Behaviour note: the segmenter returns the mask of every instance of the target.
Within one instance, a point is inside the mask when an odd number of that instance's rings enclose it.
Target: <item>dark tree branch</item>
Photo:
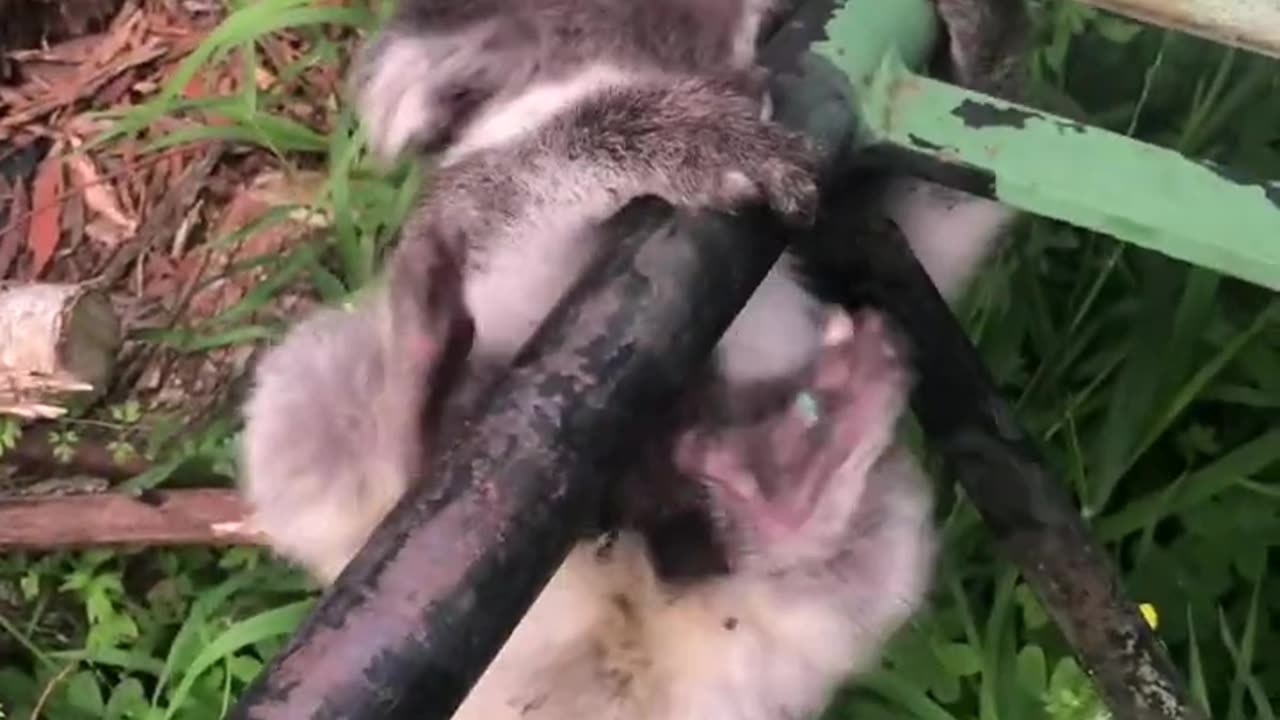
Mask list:
[[[820,255],[812,265],[823,294],[851,308],[874,304],[892,316],[907,336],[918,380],[911,403],[932,450],[942,457],[948,476],[962,487],[1006,556],[1015,563],[1064,634],[1116,717],[1128,720],[1189,720],[1202,718],[1166,650],[1125,592],[1118,572],[1090,534],[1068,491],[1048,470],[1008,403],[1002,398],[979,355],[899,232],[858,180],[853,180],[829,195],[840,200],[826,203],[812,245]]]

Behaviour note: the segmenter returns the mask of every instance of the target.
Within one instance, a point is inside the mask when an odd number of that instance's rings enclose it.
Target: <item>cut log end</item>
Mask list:
[[[121,326],[108,299],[98,292],[76,284],[34,283],[30,284],[0,284],[0,413],[27,418],[60,417],[69,403],[89,401],[103,391],[112,374],[121,338]]]

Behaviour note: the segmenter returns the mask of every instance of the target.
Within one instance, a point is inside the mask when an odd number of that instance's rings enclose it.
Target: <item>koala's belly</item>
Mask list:
[[[541,228],[541,229],[502,238],[483,250],[481,266],[468,277],[465,290],[466,301],[475,321],[475,346],[478,353],[491,358],[510,358],[518,351],[578,277],[600,248],[599,243],[580,227]]]

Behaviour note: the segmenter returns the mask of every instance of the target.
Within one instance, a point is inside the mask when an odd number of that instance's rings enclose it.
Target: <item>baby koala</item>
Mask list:
[[[803,371],[792,403],[738,424],[690,422],[676,436],[671,471],[701,490],[725,568],[670,578],[657,569],[644,533],[628,528],[577,543],[456,714],[459,720],[589,717],[641,720],[711,717],[727,720],[777,720],[815,716],[847,677],[874,664],[884,643],[918,608],[927,590],[935,548],[930,487],[910,454],[894,441],[911,380],[901,342],[879,313],[832,310],[815,361]],[[416,416],[415,400],[377,392],[391,376],[410,367],[435,381],[432,392],[447,392],[469,339],[455,270],[442,261],[429,267],[439,291],[414,310],[429,315],[435,336],[416,336],[411,344],[419,350],[406,360],[368,353],[376,341],[355,348],[355,329],[377,327],[376,318],[337,313],[312,317],[281,346],[286,361],[268,367],[300,372],[312,388],[325,388],[323,403],[299,396],[267,399],[271,422],[291,399],[302,413],[275,427],[282,438],[310,437],[311,447],[274,446],[275,453],[298,460],[297,470],[330,472],[329,493],[306,507],[264,503],[275,546],[299,559],[323,582],[331,582],[381,518],[367,509],[396,501],[395,486],[369,474],[361,484],[336,484],[355,468],[370,473],[375,452],[406,461],[405,446],[369,446],[392,436],[370,425],[390,416],[400,429]],[[331,363],[299,361],[333,354],[336,343],[361,359],[359,375],[336,374]],[[350,423],[333,435],[334,420],[318,419],[325,434],[302,436],[298,430],[314,426],[319,406]],[[318,469],[312,461],[320,447],[327,447],[332,466]],[[396,318],[396,308],[379,306],[384,320]],[[640,475],[618,481],[643,484],[654,478]]]
[[[755,0],[482,0],[472,3],[407,1],[357,73],[361,105],[374,147],[389,155],[410,146],[444,150],[432,188],[403,230],[385,281],[345,312],[325,310],[305,320],[263,358],[245,412],[243,491],[271,545],[327,583],[338,575],[430,455],[423,438],[439,440],[458,428],[445,410],[466,403],[484,372],[509,360],[604,244],[595,227],[635,197],[652,193],[684,207],[726,209],[761,200],[794,222],[805,222],[815,206],[811,154],[803,141],[767,122],[752,59],[755,33],[772,4]],[[586,542],[574,549],[457,717],[556,717],[598,711],[617,718],[790,718],[815,713],[844,675],[874,660],[883,642],[922,600],[933,550],[928,489],[912,459],[892,442],[907,383],[902,347],[874,312],[840,320],[823,336],[831,310],[809,292],[784,257],[733,323],[715,353],[720,401],[710,392],[702,420],[681,427],[666,471],[618,480],[624,487],[693,486],[701,490],[698,514],[709,518],[724,568],[671,575],[655,562],[653,531],[624,523],[603,549]],[[905,179],[885,199],[930,275],[949,298],[959,291],[1011,213],[1006,207]],[[950,64],[959,74],[992,68],[968,32],[991,25],[961,0],[938,0],[951,32]],[[745,387],[785,377],[792,402],[745,414],[731,410]],[[693,540],[677,551],[702,550]]]
[[[808,207],[807,175],[798,141],[758,119],[759,104],[724,77],[750,64],[753,34],[773,5],[761,0],[654,0],[645,3],[587,0],[476,1],[407,0],[356,72],[375,143],[389,149],[411,142],[447,144],[452,157],[403,231],[385,284],[366,294],[349,314],[326,309],[294,328],[284,342],[264,355],[247,405],[241,487],[255,514],[254,521],[284,554],[304,562],[316,543],[339,543],[353,555],[369,523],[404,493],[426,450],[405,445],[421,435],[415,401],[448,397],[450,406],[464,408],[491,368],[500,371],[595,253],[606,250],[594,227],[638,192],[658,193],[687,205],[716,204],[751,195],[751,184],[724,180],[752,176],[782,210]],[[751,386],[790,387],[813,360],[820,340],[823,305],[800,281],[789,257],[781,259],[727,331],[717,351],[717,375],[730,391],[746,397]],[[1006,207],[931,184],[902,177],[891,182],[884,204],[945,296],[952,297],[962,288],[1012,214]],[[943,58],[951,72],[997,91],[1017,84],[1009,50],[1021,0],[937,0],[950,34]],[[433,262],[445,255],[462,268],[460,310],[449,317],[468,319],[474,342],[453,389],[434,391],[415,346],[440,338],[435,319],[414,312],[434,290]],[[385,123],[406,116],[414,132],[397,135]]]
[[[817,199],[805,141],[761,119],[760,79],[749,71],[756,27],[771,4],[760,0],[540,0],[463,3],[440,0],[406,0],[355,71],[358,100],[375,146],[387,150],[444,145],[445,159],[429,191],[402,230],[384,283],[358,299],[349,314],[325,310],[305,320],[262,358],[247,405],[241,485],[258,525],[285,555],[304,561],[316,543],[341,543],[353,554],[352,538],[368,534],[337,529],[344,514],[362,529],[404,492],[425,450],[403,446],[422,429],[412,403],[429,397],[462,408],[490,374],[503,368],[591,260],[608,249],[597,227],[632,199],[650,193],[687,207],[730,208],[762,197],[788,217],[806,217]],[[473,338],[457,388],[432,388],[416,346],[441,339],[434,317],[414,317],[439,277],[435,263],[446,256],[461,269],[460,307],[449,317],[466,317]],[[806,364],[819,336],[816,323],[771,322],[765,346],[788,356],[781,365],[789,372]],[[769,307],[816,317],[820,305],[795,283],[765,281]],[[770,353],[735,353],[758,366]]]

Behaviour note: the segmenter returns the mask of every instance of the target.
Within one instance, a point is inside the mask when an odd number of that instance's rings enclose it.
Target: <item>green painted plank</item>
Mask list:
[[[991,178],[992,195],[1016,208],[1091,229],[1172,257],[1280,291],[1280,184],[1242,181],[1227,172],[1166,149],[914,74],[907,65],[919,66],[928,55],[937,29],[929,0],[848,0],[827,23],[828,39],[811,46],[814,53],[839,69],[850,82],[862,147],[889,146],[921,158],[966,168]]]
[[[825,27],[827,40],[812,43],[810,50],[831,62],[850,79],[854,87],[866,87],[872,83],[886,56],[894,55],[911,67],[920,67],[933,52],[938,23],[931,0],[847,0],[835,12]]]
[[[948,162],[962,164],[994,175],[994,196],[1013,206],[1095,230],[1155,251],[1274,289],[1280,289],[1280,185],[1237,181],[1224,172],[1163,147],[1142,143],[1120,134],[1080,124],[909,73],[901,63],[888,56],[875,91],[863,96],[863,117],[869,127],[869,142],[886,142]]]

